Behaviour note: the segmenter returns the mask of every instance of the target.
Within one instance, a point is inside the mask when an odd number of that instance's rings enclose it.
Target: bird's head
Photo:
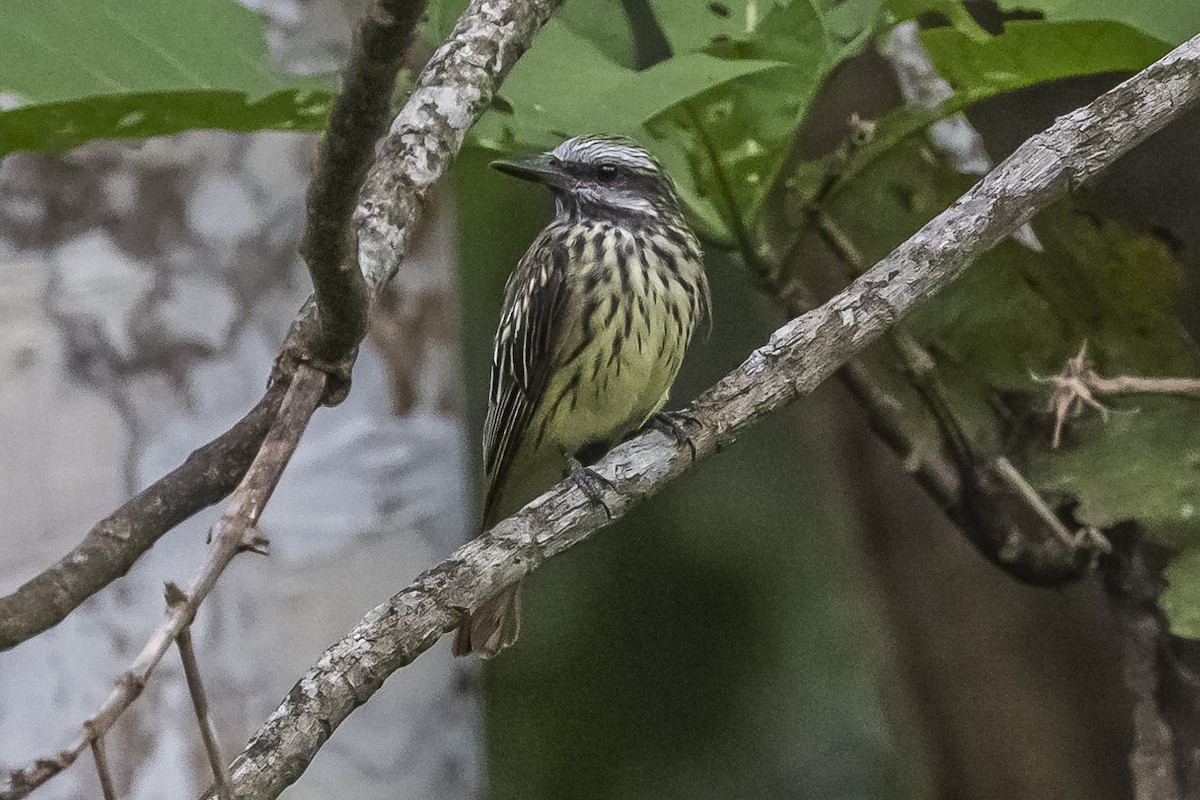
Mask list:
[[[554,191],[560,215],[649,222],[666,218],[673,220],[680,217],[679,201],[672,183],[659,162],[633,141],[623,138],[592,136],[579,136],[567,140],[549,152],[511,160],[493,161],[491,166],[507,174],[546,185]]]

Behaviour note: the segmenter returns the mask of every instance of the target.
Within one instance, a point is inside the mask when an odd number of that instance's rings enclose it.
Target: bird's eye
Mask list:
[[[608,183],[613,181],[618,175],[618,168],[612,164],[601,164],[596,169],[596,176],[599,181],[603,183]]]

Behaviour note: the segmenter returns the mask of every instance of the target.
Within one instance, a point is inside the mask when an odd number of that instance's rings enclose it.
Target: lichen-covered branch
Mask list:
[[[393,123],[364,184],[354,217],[358,247],[358,263],[370,286],[378,288],[396,272],[412,238],[415,222],[431,187],[442,177],[452,157],[460,150],[468,129],[489,106],[495,91],[561,0],[473,0],[460,18],[449,38],[434,54],[418,78],[417,85]]]
[[[969,192],[830,301],[782,326],[738,368],[698,398],[687,411],[697,422],[690,432],[696,458],[703,458],[732,442],[742,428],[810,391],[877,338],[918,303],[942,290],[975,258],[1020,227],[1045,206],[1095,175],[1200,100],[1200,40],[1198,36],[1134,77],[1027,141]],[[237,798],[274,798],[297,779],[336,728],[396,670],[408,664],[459,623],[465,613],[549,559],[583,541],[611,520],[570,481],[560,484],[423,574],[390,600],[375,608],[301,678],[231,767]],[[613,487],[604,500],[612,519],[622,517],[631,506],[655,494],[692,464],[689,445],[650,431],[615,449],[594,467]]]

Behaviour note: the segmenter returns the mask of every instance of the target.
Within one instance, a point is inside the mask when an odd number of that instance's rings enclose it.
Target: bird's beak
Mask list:
[[[525,180],[552,186],[560,186],[565,176],[561,169],[553,163],[547,153],[508,160],[497,160],[490,163],[491,167],[509,175]]]

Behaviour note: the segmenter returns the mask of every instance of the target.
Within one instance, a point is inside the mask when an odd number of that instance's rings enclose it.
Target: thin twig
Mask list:
[[[176,642],[206,752],[213,775],[216,789],[221,800],[232,800],[231,787],[227,764],[221,755],[216,733],[210,715],[208,704],[195,653],[189,625],[179,632]],[[170,588],[175,584],[169,584],[168,597],[170,597]]]
[[[593,467],[613,488],[602,498],[613,520],[622,517],[631,506],[655,494],[694,463],[732,442],[741,429],[809,392],[851,358],[859,354],[920,301],[940,292],[973,260],[1071,188],[1095,176],[1122,155],[1200,101],[1200,35],[1155,64],[1026,142],[969,192],[828,303],[782,326],[738,368],[699,397],[686,412],[696,421],[689,431],[694,448],[656,431],[645,433],[615,449]],[[374,609],[303,676],[233,764],[232,775],[237,795],[266,800],[276,797],[301,774],[331,734],[355,708],[362,706],[394,671],[410,663],[461,622],[463,616],[552,557],[585,540],[610,521],[609,514],[592,502],[573,482],[558,485],[421,576],[397,595]]]
[[[30,766],[13,773],[8,791],[0,792],[0,800],[17,800],[71,765],[83,750],[102,737],[140,694],[153,671],[180,632],[190,624],[200,604],[206,597],[229,562],[242,550],[262,550],[266,543],[256,526],[261,512],[288,463],[313,412],[320,404],[325,382],[325,374],[301,365],[284,399],[274,423],[253,463],[231,496],[224,512],[208,534],[212,545],[203,563],[184,591],[171,592],[165,615],[131,665],[118,679],[116,687],[95,714],[83,724],[81,736],[71,746],[55,755],[38,759]]]
[[[1102,395],[1131,394],[1159,394],[1200,395],[1200,378],[1160,377],[1146,377],[1127,375],[1106,378],[1094,373],[1088,376],[1088,383],[1093,392]]]
[[[104,800],[116,800],[117,796],[108,764],[106,751],[103,736],[97,736],[91,740],[91,748]]]

